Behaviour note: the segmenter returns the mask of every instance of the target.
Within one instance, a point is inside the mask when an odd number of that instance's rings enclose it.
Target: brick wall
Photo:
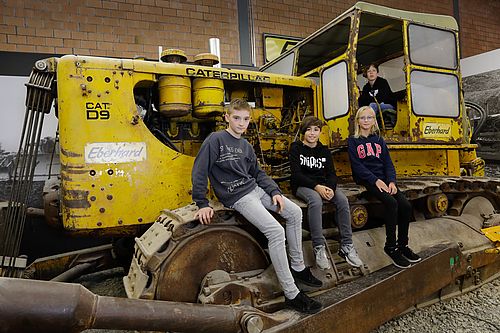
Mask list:
[[[460,13],[462,58],[464,58],[495,49],[500,48],[500,1],[496,0],[460,0]]]
[[[311,34],[329,22],[350,7],[355,2],[346,0],[338,1],[318,0],[314,1],[300,0],[276,0],[272,1],[264,0],[253,0],[253,15],[257,61],[257,65],[262,65],[264,59],[263,34],[267,33],[304,38]]]
[[[70,53],[88,55],[122,57],[145,56],[152,59],[157,58],[159,44],[165,48],[182,48],[190,59],[198,53],[208,51],[208,38],[218,36],[221,40],[222,63],[240,63],[237,6],[237,0],[80,0],[0,0],[0,51],[66,54]],[[263,33],[269,33],[305,37],[318,29],[354,4],[353,0],[250,0],[253,16],[257,65],[263,64]],[[460,13],[462,28],[462,55],[466,57],[500,47],[500,21],[496,15],[500,12],[500,0],[460,0]],[[453,0],[424,0],[418,1],[396,0],[370,0],[374,3],[400,9],[440,14],[453,15]]]
[[[233,63],[239,58],[239,45],[236,1],[200,0],[185,0],[179,1],[157,0],[29,0],[22,1],[13,0],[0,0],[0,51],[7,51],[90,55],[124,57],[133,57],[139,54],[153,59],[158,58],[158,45],[164,48],[182,48],[191,58],[198,53],[208,51],[208,41],[210,37],[222,36],[225,40],[221,45],[222,61]]]

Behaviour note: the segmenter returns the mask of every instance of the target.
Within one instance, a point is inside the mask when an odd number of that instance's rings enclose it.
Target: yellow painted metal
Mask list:
[[[446,151],[447,157],[447,163],[446,163],[448,171],[448,175],[453,176],[459,176],[460,174],[460,162],[459,151],[457,150],[448,150]]]
[[[413,149],[393,149],[389,148],[392,160],[395,166],[398,177],[438,176],[460,176],[460,165],[458,159],[458,150],[436,149],[426,149],[423,145],[419,147],[413,146]],[[350,178],[352,173],[347,152],[336,153],[334,157],[336,171],[339,176]]]
[[[477,157],[476,150],[474,149],[467,150],[460,150],[460,165],[464,170],[466,175],[473,176],[477,176],[481,177],[485,175],[485,161],[481,158]]]
[[[398,101],[397,106],[397,120],[396,124],[390,133],[386,133],[385,136],[391,141],[399,141],[400,135],[392,136],[393,134],[402,133],[410,133],[410,119],[409,114],[410,114],[407,100],[406,98],[402,101]]]
[[[428,197],[427,196],[426,202],[427,200],[427,208],[429,212],[430,213],[431,213],[433,217],[436,217],[441,216],[447,211],[449,203],[447,196],[443,193],[439,193],[439,194],[432,195]]]
[[[194,59],[195,64],[203,66],[213,67],[215,65],[219,63],[219,59],[217,55],[210,53],[200,53],[195,56]]]
[[[242,90],[235,90],[231,91],[230,98],[232,100],[236,98],[240,98],[242,99],[249,100],[249,91],[244,89],[240,89]]]
[[[351,135],[350,124],[350,115],[354,112],[352,103],[349,103],[349,107],[348,111],[345,115],[332,119],[325,119],[323,105],[323,88],[321,82],[317,91],[318,102],[317,113],[319,118],[325,120],[330,130],[329,140],[336,146],[342,142],[346,143],[347,138]],[[317,74],[322,78],[323,71],[341,62],[346,62],[349,69],[348,57],[345,53],[340,56],[322,65],[308,73],[304,74],[304,76],[313,76]],[[348,78],[345,79],[349,81]]]
[[[263,135],[265,136],[260,136],[260,150],[270,152],[276,152],[274,157],[278,157],[287,158],[288,156],[288,149],[291,142],[291,138],[287,136],[267,136]]]
[[[62,185],[62,215],[64,228],[72,230],[99,229],[143,224],[153,222],[162,208],[173,209],[191,203],[191,169],[194,158],[175,152],[158,141],[151,133],[139,117],[134,101],[133,88],[139,82],[155,82],[155,76],[151,74],[119,70],[120,61],[96,58],[78,58],[74,56],[65,56],[59,60],[57,71],[61,169]]]
[[[449,154],[450,151],[444,149],[428,150],[421,146],[421,149],[405,150],[391,150],[391,156],[396,168],[397,174],[401,176],[409,176],[438,175],[460,176],[460,170],[456,167],[459,164],[449,159],[454,157],[453,151]],[[458,152],[455,150],[456,156],[458,156]]]
[[[361,205],[355,205],[350,208],[352,217],[351,222],[352,227],[356,229],[361,228],[367,223],[368,219],[368,212],[365,206]]]
[[[211,91],[215,84],[218,91],[218,101],[223,111],[224,91],[224,82],[238,81],[257,87],[261,84],[291,87],[308,90],[310,103],[314,103],[314,83],[308,79],[248,71],[219,69],[190,65],[92,57],[64,56],[57,61],[58,102],[61,155],[62,199],[61,204],[63,225],[67,229],[84,233],[97,231],[103,234],[123,234],[124,230],[133,233],[136,228],[153,221],[162,209],[175,209],[191,202],[191,170],[194,159],[204,139],[199,133],[202,125],[209,124],[216,130],[225,127],[221,115],[195,119],[192,114],[168,119],[171,132],[180,133],[179,123],[192,124],[188,128],[189,140],[171,140],[182,153],[172,150],[158,140],[145,125],[138,112],[134,99],[134,87],[154,87],[163,75],[171,76],[166,82],[179,82],[174,77],[182,79],[201,78],[201,87]],[[261,135],[263,152],[273,152],[282,159],[286,158],[291,136],[274,136],[265,134]],[[265,114],[279,119],[282,107],[265,109]],[[209,102],[214,100],[213,95],[203,91],[202,95],[206,93]],[[271,105],[280,105],[273,97]]]
[[[103,65],[96,64],[97,68],[108,69],[110,65],[117,70],[130,71],[160,75],[167,75],[188,76],[194,78],[210,78],[250,83],[250,82],[277,85],[283,85],[293,87],[302,87],[313,88],[314,82],[308,78],[294,77],[278,74],[249,71],[235,69],[215,68],[188,64],[166,63],[160,63],[152,61],[143,61],[128,59],[106,59],[109,65]],[[101,59],[92,57],[78,57],[79,59]]]
[[[191,99],[191,81],[189,77],[165,75],[160,77],[159,82],[159,107],[162,114],[168,117],[174,117],[183,116],[189,114],[192,108]]]
[[[223,113],[224,109],[224,84],[222,80],[208,78],[204,79],[200,78],[193,79],[193,116],[202,118]]]
[[[500,242],[500,226],[492,226],[494,227],[484,228],[480,230],[492,241],[495,242]]]
[[[274,109],[270,108],[266,109],[260,108],[254,108],[251,114],[252,120],[257,126],[257,127],[261,133],[265,133],[268,131],[276,131],[279,129],[281,118],[281,109]]]
[[[282,108],[283,106],[283,88],[279,87],[271,87],[263,86],[262,89],[262,104],[264,108]]]
[[[500,226],[492,226],[494,227],[482,228],[481,230],[485,235],[487,238],[491,240],[495,244],[495,248],[493,248],[485,250],[486,253],[496,254],[500,254]]]
[[[184,51],[179,49],[165,49],[167,50],[163,50],[160,57],[162,61],[170,63],[183,63],[187,61],[187,57]]]
[[[382,7],[361,3],[298,45],[303,45],[327,30],[349,16],[351,27],[348,45],[343,54],[332,53],[332,59],[299,77],[261,72],[217,68],[187,64],[71,56],[60,58],[58,66],[58,89],[61,135],[61,156],[63,183],[63,210],[65,227],[72,229],[95,229],[110,227],[132,226],[151,221],[161,208],[174,209],[190,202],[190,171],[193,159],[205,136],[211,131],[223,128],[224,102],[236,97],[255,98],[256,108],[251,115],[258,131],[250,128],[249,140],[255,145],[264,168],[272,170],[270,163],[280,164],[287,157],[288,149],[304,116],[312,114],[327,121],[320,138],[323,143],[335,149],[334,160],[337,173],[344,178],[352,177],[346,150],[346,140],[353,132],[353,120],[359,98],[357,51],[358,33],[366,13],[390,18],[387,24],[381,23],[372,33],[363,35],[365,45],[371,38],[379,38],[399,24],[394,24],[394,20],[402,21],[403,59],[406,82],[406,97],[398,102],[396,126],[382,134],[388,143],[398,176],[414,177],[434,175],[460,176],[462,169],[472,175],[480,175],[484,166],[475,154],[475,145],[468,144],[462,96],[458,118],[415,115],[412,109],[410,73],[414,69],[456,75],[460,79],[460,69],[451,70],[419,66],[410,62],[407,31],[410,22],[421,22],[428,19],[427,25],[455,31],[453,20],[386,9]],[[165,124],[166,134],[183,154],[169,149],[155,138],[142,121],[135,106],[133,90],[137,84],[152,87],[158,84],[160,91],[160,112],[170,116]],[[323,113],[322,74],[324,70],[341,62],[346,62],[349,106],[346,114],[326,120]],[[302,103],[298,89],[302,89],[310,94]],[[281,129],[284,113],[292,119]],[[122,216],[127,207],[134,207],[134,213]],[[81,128],[83,133],[71,133],[73,128]],[[144,195],[139,195],[136,188],[144,189]],[[290,94],[299,102],[290,103]],[[188,105],[194,109],[189,114]],[[193,95],[191,104],[190,89]]]
[[[417,115],[413,111],[412,103],[408,103],[408,130],[410,134],[410,140],[414,142],[427,143],[434,143],[434,142],[459,144],[468,142],[463,124],[464,120],[463,96],[459,92],[459,112],[456,118]],[[415,21],[404,20],[403,25],[404,32],[403,35],[404,68],[406,80],[406,92],[408,101],[412,101],[411,84],[411,70],[417,70],[447,74],[459,77],[459,91],[462,91],[462,86],[460,78],[460,70],[458,65],[456,69],[446,69],[419,65],[411,63],[410,56],[408,33],[408,26]],[[458,34],[453,32],[457,41],[458,39]],[[458,52],[455,56],[458,58]]]

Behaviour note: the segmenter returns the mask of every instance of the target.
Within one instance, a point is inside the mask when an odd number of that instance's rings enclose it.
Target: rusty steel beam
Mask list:
[[[457,246],[441,245],[422,252],[424,260],[408,269],[400,270],[393,266],[387,267],[371,274],[365,279],[360,279],[327,292],[316,298],[325,305],[321,312],[313,316],[302,316],[296,321],[265,330],[265,332],[309,332],[322,333],[341,332],[360,333],[369,332],[409,308],[417,304],[421,300],[449,284],[454,282],[456,277],[463,271],[463,259]]]
[[[240,323],[245,311],[243,307],[238,307],[131,299],[113,297],[97,296],[81,285],[75,284],[7,278],[0,278],[0,332],[5,333],[68,333],[79,332],[91,328],[131,330],[199,332],[236,332],[241,330]]]
[[[59,282],[68,281],[77,277],[78,275],[108,268],[116,267],[117,264],[113,256],[113,246],[110,244],[68,252],[47,257],[40,258],[31,263],[24,273],[23,277],[41,280],[50,280],[55,279],[54,281]]]

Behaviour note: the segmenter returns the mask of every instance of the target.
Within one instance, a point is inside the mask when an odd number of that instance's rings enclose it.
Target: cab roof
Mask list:
[[[360,23],[360,29],[365,29],[376,30],[385,26],[389,26],[391,21],[398,24],[394,24],[390,29],[396,31],[403,20],[406,20],[415,23],[447,30],[458,31],[458,25],[455,19],[451,16],[421,13],[390,8],[383,6],[362,2],[357,2],[356,4],[339,16],[300,42],[291,49],[281,55],[277,58],[261,67],[260,70],[263,71],[285,58],[292,53],[298,51],[299,59],[297,59],[298,75],[303,74],[313,67],[311,63],[320,63],[326,59],[330,59],[344,52],[347,46],[347,42],[350,31],[350,19],[356,11],[361,12],[362,19]],[[370,25],[364,28],[364,24]]]

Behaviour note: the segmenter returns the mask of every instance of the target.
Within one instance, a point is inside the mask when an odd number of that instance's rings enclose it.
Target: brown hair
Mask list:
[[[300,133],[303,134],[307,131],[308,128],[312,126],[316,126],[320,128],[321,129],[324,124],[321,120],[314,116],[308,116],[304,118],[300,126]]]
[[[236,99],[231,100],[229,107],[227,110],[228,115],[229,114],[233,113],[234,110],[245,110],[251,112],[251,107],[247,101],[243,99],[239,98],[234,98]]]
[[[379,68],[378,64],[374,63],[372,63],[368,64],[365,68],[364,66],[363,73],[363,77],[367,78],[367,71],[368,71],[370,67],[374,67],[376,69],[377,73],[379,72]]]

